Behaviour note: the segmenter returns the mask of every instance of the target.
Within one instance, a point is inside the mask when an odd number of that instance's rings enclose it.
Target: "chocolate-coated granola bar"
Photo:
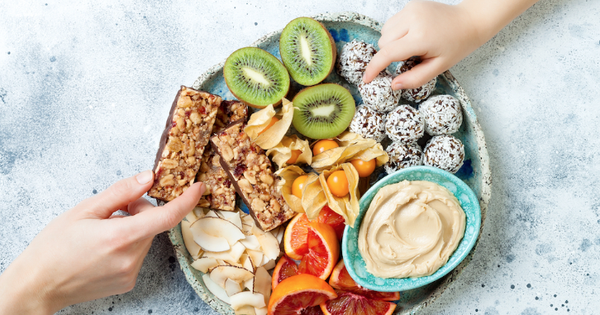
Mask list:
[[[201,181],[206,185],[207,189],[198,202],[198,206],[212,209],[232,211],[235,210],[236,191],[227,174],[220,164],[219,157],[209,144],[206,148],[203,155],[201,168],[196,177],[196,181]],[[248,110],[246,105],[238,101],[223,101],[219,108],[213,129],[213,133],[222,131],[230,122],[241,121],[246,121]]]
[[[261,229],[265,231],[271,230],[282,224],[294,216],[295,212],[286,204],[278,187],[279,178],[273,173],[271,163],[261,148],[254,144],[244,131],[245,123],[237,122],[211,137],[211,143],[216,152],[221,156],[221,163],[235,187],[237,192],[241,195],[251,214]]]
[[[221,97],[182,86],[177,94],[170,111],[166,126],[161,138],[154,166],[155,177],[153,185],[147,195],[163,201],[170,201],[182,194],[194,181],[201,164],[202,155],[209,139],[221,101]]]

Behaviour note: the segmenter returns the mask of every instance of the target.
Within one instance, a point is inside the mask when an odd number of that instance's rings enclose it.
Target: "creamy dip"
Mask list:
[[[449,258],[458,246],[464,234],[466,217],[456,197],[445,188],[435,183],[424,181],[404,181],[399,183],[386,186],[380,189],[372,201],[361,224],[358,239],[359,250],[366,264],[367,271],[375,276],[383,278],[393,278],[416,277],[431,275],[447,262]]]

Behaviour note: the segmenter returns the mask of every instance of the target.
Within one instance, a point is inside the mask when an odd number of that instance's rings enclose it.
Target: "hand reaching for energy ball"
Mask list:
[[[402,10],[387,21],[381,31],[381,37],[378,43],[380,49],[367,66],[363,78],[364,83],[369,83],[384,69],[393,62],[405,60],[413,56],[420,56],[422,62],[410,70],[399,75],[391,81],[393,90],[418,88],[428,82],[439,74],[449,69],[490,39],[511,21],[539,0],[465,0],[457,5],[450,5],[429,1],[411,1]]]
[[[190,187],[179,197],[162,207],[155,207],[141,196],[150,189],[153,182],[153,173],[148,170],[135,176],[119,181],[103,192],[84,201],[57,217],[40,232],[25,250],[0,276],[0,314],[52,314],[69,305],[129,291],[134,287],[141,266],[155,235],[176,226],[194,207],[206,188],[202,183],[196,183]],[[112,216],[118,210],[126,211],[132,216]]]

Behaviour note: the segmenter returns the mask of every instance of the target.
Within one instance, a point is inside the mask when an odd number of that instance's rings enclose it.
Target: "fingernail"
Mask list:
[[[141,173],[139,173],[136,177],[137,182],[142,185],[146,184],[152,180],[153,175],[152,171],[148,170]]]
[[[398,90],[402,89],[402,84],[400,83],[395,83],[394,85],[393,83],[392,89],[394,90]]]
[[[366,74],[367,73],[363,74],[362,81],[363,82],[367,83],[366,82]]]

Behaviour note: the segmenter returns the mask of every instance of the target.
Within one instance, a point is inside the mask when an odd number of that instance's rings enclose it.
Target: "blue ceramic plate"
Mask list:
[[[465,165],[456,175],[470,186],[479,198],[483,219],[490,196],[491,182],[488,156],[484,136],[475,113],[467,96],[453,76],[448,71],[439,76],[435,94],[451,94],[460,101],[463,109],[464,121],[460,130],[454,135],[462,141],[465,146]],[[379,22],[354,12],[322,14],[313,18],[322,22],[332,35],[335,41],[339,53],[344,44],[354,39],[360,40],[373,44],[377,47],[381,26]],[[169,231],[170,239],[175,249],[180,266],[188,281],[200,298],[221,314],[234,314],[230,306],[215,298],[206,288],[202,280],[202,273],[191,267],[192,259],[184,245],[180,225]],[[458,267],[442,278],[428,285],[412,290],[402,292],[398,305],[394,314],[414,314],[430,303],[443,292],[448,285],[457,278],[462,270],[470,260],[471,253]],[[220,95],[225,99],[235,99],[229,91],[223,79],[223,61],[209,69],[196,80],[192,87]],[[250,46],[262,48],[279,58],[279,39],[281,30],[266,35],[259,39]],[[324,81],[338,83],[349,89],[358,104],[362,102],[356,87],[348,83],[337,75],[335,71]],[[291,95],[303,87],[292,83]],[[390,72],[395,69],[393,65],[389,67]],[[163,116],[156,119],[162,120]]]
[[[360,285],[368,289],[385,292],[407,291],[421,287],[436,281],[450,272],[467,256],[477,241],[481,223],[481,212],[478,198],[469,186],[460,179],[449,172],[432,167],[420,166],[400,170],[383,178],[368,190],[360,199],[360,212],[356,221],[355,228],[346,227],[342,242],[342,252],[346,267],[351,277]],[[390,278],[386,279],[374,276],[367,271],[364,260],[358,249],[358,236],[361,222],[371,202],[379,190],[384,187],[404,180],[413,181],[428,181],[436,183],[446,188],[455,195],[466,215],[466,223],[464,235],[458,247],[450,257],[448,262],[430,276],[411,278]]]

